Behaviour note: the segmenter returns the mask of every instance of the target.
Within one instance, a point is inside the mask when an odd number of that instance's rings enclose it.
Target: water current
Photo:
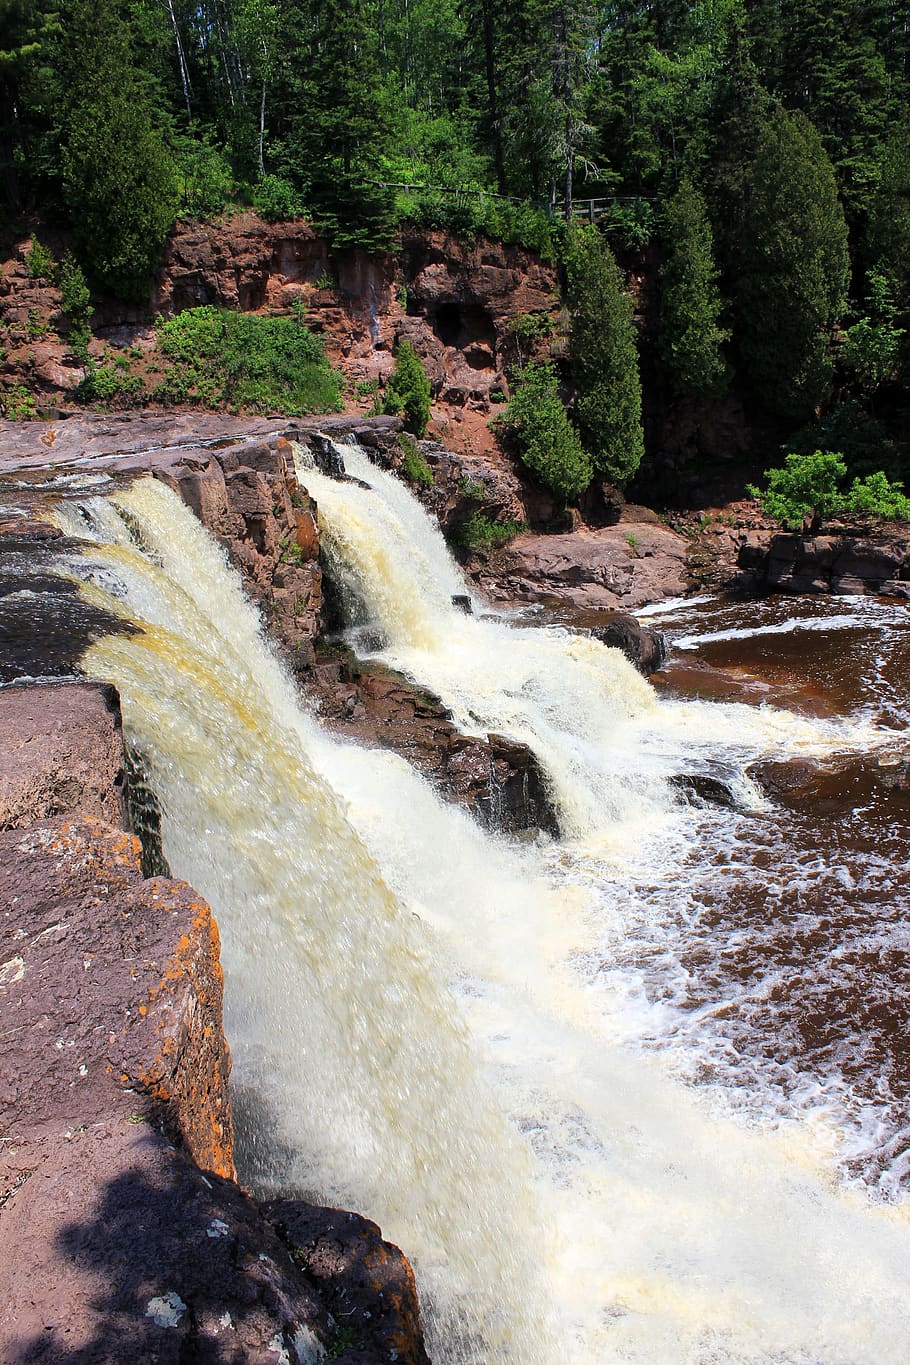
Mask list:
[[[517,847],[485,834],[394,755],[338,742],[301,707],[221,551],[165,487],[145,479],[126,492],[65,503],[59,519],[85,543],[69,566],[88,602],[142,627],[92,644],[82,666],[121,688],[126,734],[144,759],[161,806],[166,858],[213,903],[222,933],[226,1002],[246,1180],[262,1190],[295,1190],[362,1209],[414,1259],[436,1365],[597,1365],[601,1362],[791,1362],[795,1365],[869,1365],[910,1359],[910,1223],[904,1198],[910,1118],[906,1058],[907,947],[906,608],[872,601],[726,603],[722,598],[663,605],[651,614],[673,645],[658,691],[567,618],[466,616],[450,600],[467,590],[436,529],[403,485],[346,447],[347,468],[367,485],[335,482],[307,468],[333,573],[346,589],[354,641],[440,695],[465,729],[504,731],[532,745],[546,770],[565,836]],[[669,778],[702,773],[724,782],[734,805],[687,804]]]

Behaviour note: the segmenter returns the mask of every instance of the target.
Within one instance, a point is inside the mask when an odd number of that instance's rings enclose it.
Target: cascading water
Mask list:
[[[162,842],[174,873],[192,881],[214,906],[222,932],[228,1030],[240,1096],[258,1124],[247,1176],[361,1207],[415,1260],[437,1362],[597,1365],[601,1362],[755,1361],[855,1365],[908,1358],[910,1234],[903,1205],[871,1206],[861,1193],[836,1190],[813,1130],[750,1131],[709,1109],[629,1037],[627,1000],[600,968],[623,903],[620,867],[657,868],[671,886],[697,833],[697,815],[672,805],[660,776],[722,745],[738,760],[761,752],[812,752],[875,740],[874,729],[721,706],[661,704],[618,655],[588,640],[465,617],[450,607],[463,582],[406,490],[367,465],[354,467],[378,492],[305,475],[317,498],[336,573],[347,575],[388,641],[386,656],[441,694],[466,726],[506,730],[532,744],[546,766],[573,841],[513,851],[490,839],[395,756],[332,742],[300,709],[221,553],[171,493],[151,481],[60,514],[69,532],[95,543],[72,563],[86,593],[141,625],[141,635],[105,638],[89,650],[83,666],[121,688],[125,728],[147,764],[162,811]]]

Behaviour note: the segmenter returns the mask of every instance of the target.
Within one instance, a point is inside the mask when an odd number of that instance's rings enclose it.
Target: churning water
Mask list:
[[[901,1199],[877,1199],[848,1171],[896,1197],[906,1150],[898,1049],[883,1068],[884,1035],[842,1015],[866,950],[879,965],[880,1001],[903,1019],[898,967],[887,995],[888,953],[905,954],[898,906],[906,895],[905,840],[889,804],[850,844],[848,807],[819,821],[811,797],[765,798],[745,769],[760,760],[780,772],[859,772],[871,792],[905,740],[895,698],[886,716],[866,699],[844,707],[841,693],[804,708],[742,705],[746,662],[724,675],[710,650],[748,640],[771,621],[714,620],[712,602],[666,617],[703,685],[712,701],[658,697],[616,652],[566,630],[464,616],[450,601],[466,589],[437,532],[402,485],[347,450],[348,465],[371,489],[306,472],[334,570],[385,659],[440,694],[466,729],[504,731],[531,744],[545,766],[566,834],[562,841],[515,849],[491,838],[437,796],[399,757],[332,741],[300,706],[220,550],[171,492],[153,481],[62,509],[66,529],[89,543],[70,566],[92,604],[138,623],[141,634],[108,636],[88,649],[83,667],[120,687],[127,735],[143,756],[162,807],[163,847],[172,867],[210,899],[222,930],[227,1026],[246,1126],[247,1178],[266,1188],[297,1189],[364,1210],[413,1258],[429,1319],[430,1350],[439,1365],[748,1361],[869,1365],[910,1358],[910,1225]],[[735,810],[674,803],[668,776],[719,769],[739,800]]]

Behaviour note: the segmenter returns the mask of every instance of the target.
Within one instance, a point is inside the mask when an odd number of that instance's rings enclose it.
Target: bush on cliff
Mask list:
[[[522,460],[535,477],[563,503],[568,503],[586,488],[592,477],[591,463],[559,397],[557,376],[553,364],[547,363],[528,363],[516,377],[513,395],[501,420],[503,425],[514,433],[520,449]]]
[[[759,498],[764,511],[790,529],[817,532],[826,518],[837,512],[850,511],[880,517],[910,520],[910,499],[903,492],[902,483],[890,481],[881,470],[862,479],[855,478],[848,491],[839,486],[847,472],[846,463],[840,453],[816,451],[812,455],[788,454],[784,466],[766,471],[767,489],[762,491],[751,485],[747,490],[751,496]]]
[[[186,310],[160,327],[157,347],[166,364],[165,373],[153,396],[159,401],[297,415],[341,410],[340,378],[328,365],[322,342],[295,319],[242,314],[209,306]]]
[[[417,437],[423,436],[429,421],[431,392],[429,380],[421,362],[410,342],[402,340],[397,347],[395,367],[386,387],[385,396],[385,411],[392,415],[403,415],[406,429]]]

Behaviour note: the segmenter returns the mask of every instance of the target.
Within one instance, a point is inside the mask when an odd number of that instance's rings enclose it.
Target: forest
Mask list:
[[[894,0],[725,0],[598,3],[586,0],[201,0],[0,0],[0,150],[5,218],[13,226],[41,216],[72,232],[74,263],[95,288],[142,301],[168,230],[178,214],[212,216],[248,204],[274,219],[306,215],[337,248],[392,249],[397,229],[407,223],[519,242],[563,263],[572,317],[576,419],[595,464],[621,481],[637,462],[639,417],[623,373],[636,359],[616,355],[603,327],[620,337],[630,309],[619,274],[647,257],[659,284],[653,371],[668,400],[710,401],[735,383],[754,406],[808,446],[841,451],[851,465],[906,473],[902,442],[910,385],[910,9]],[[593,213],[597,230],[576,225]]]

